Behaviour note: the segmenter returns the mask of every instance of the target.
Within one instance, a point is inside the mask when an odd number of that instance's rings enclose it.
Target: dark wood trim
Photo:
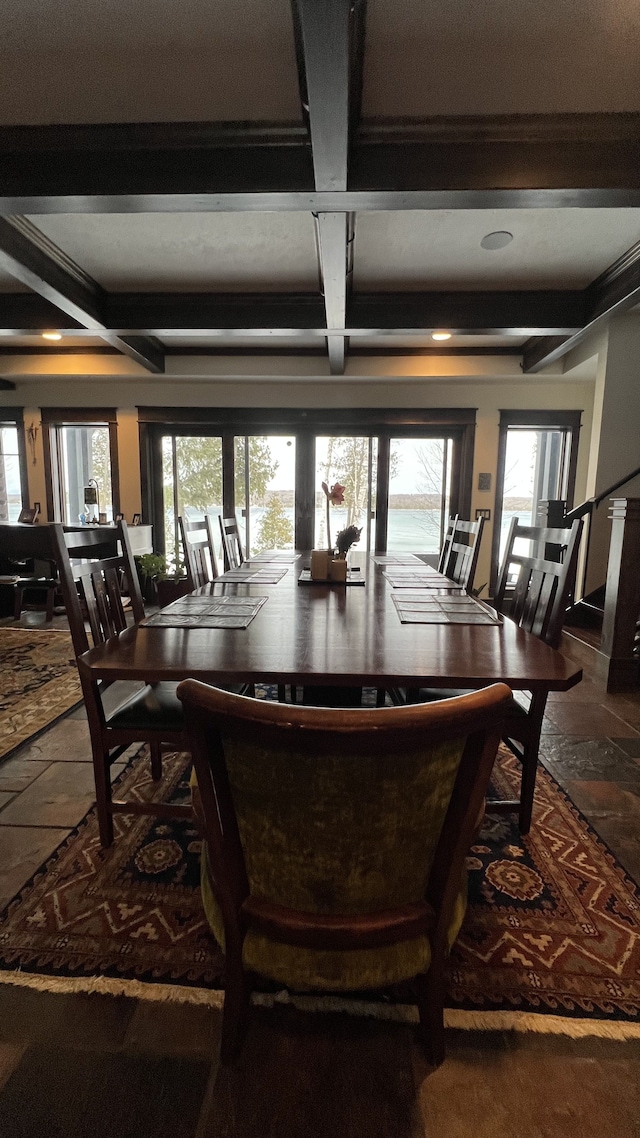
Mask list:
[[[43,417],[41,423],[45,480],[45,486],[47,517],[48,521],[52,522],[56,520],[56,511],[54,503],[53,478],[53,459],[51,443],[51,425]]]
[[[117,421],[109,421],[109,446],[111,473],[112,509],[113,519],[114,524],[116,516],[120,513],[120,481],[118,447],[118,430]]]
[[[57,212],[125,212],[299,209],[332,212],[378,209],[593,207],[639,206],[640,200],[640,116],[636,113],[436,117],[423,121],[365,123],[351,152],[349,191],[314,192],[312,161],[304,124],[123,124],[0,128],[0,148],[3,182],[0,210],[5,216]]]
[[[348,301],[345,319],[329,328],[337,333],[350,336],[357,350],[357,337],[375,334],[425,335],[444,326],[456,335],[572,335],[583,327],[585,316],[584,292],[573,290],[523,290],[487,292],[424,292],[353,294]],[[124,293],[106,295],[102,307],[106,331],[115,336],[132,336],[141,332],[160,339],[171,337],[206,337],[219,330],[228,336],[249,334],[292,337],[291,348],[296,348],[295,338],[301,335],[318,337],[320,348],[328,331],[322,298],[314,294],[243,293],[239,294]],[[53,324],[60,331],[78,337],[95,337],[96,329],[80,328],[71,320],[61,322],[58,312],[52,319],[51,308],[38,297],[4,293],[0,318],[0,336],[36,335]],[[346,259],[334,268],[337,275],[345,269]],[[331,309],[329,319],[339,319],[339,315]],[[437,354],[447,354],[446,346]]]
[[[315,459],[315,439],[312,431],[302,430],[296,436],[295,498],[294,541],[296,548],[312,549],[314,545],[315,500],[317,481]]]
[[[510,356],[521,359],[522,348],[500,346],[494,347],[409,347],[381,347],[361,348],[350,346],[348,356],[356,358],[388,358],[404,357],[409,358],[453,356]],[[165,357],[244,357],[253,358],[279,356],[290,357],[307,357],[326,358],[326,346],[296,348],[292,347],[229,347],[225,348],[205,347],[193,347],[175,348],[165,346]],[[7,348],[0,345],[0,357],[17,356],[56,356],[105,355],[116,356],[120,354],[114,348],[94,346],[84,349],[76,347],[51,349],[42,347],[23,347]],[[5,380],[0,380],[0,390],[5,385],[7,389],[15,390],[15,384]],[[383,382],[389,381],[384,377]]]
[[[375,552],[385,552],[387,547],[388,533],[388,503],[390,459],[390,433],[382,433],[378,439],[377,469],[376,488],[376,514],[374,544]]]
[[[117,423],[117,410],[113,408],[77,408],[41,407],[41,422],[58,425],[74,424],[87,425]]]
[[[162,424],[176,429],[196,427],[200,433],[203,427],[210,427],[212,434],[227,429],[238,434],[246,434],[248,430],[287,434],[294,428],[308,429],[314,431],[338,431],[343,434],[369,434],[390,428],[394,431],[405,429],[414,432],[427,428],[457,427],[475,423],[477,408],[443,408],[421,409],[389,408],[340,408],[256,408],[152,407],[138,406],[139,422]],[[193,433],[187,429],[184,433]]]
[[[222,475],[223,505],[224,517],[233,518],[236,512],[235,493],[235,448],[234,439],[236,434],[241,435],[246,434],[246,423],[245,429],[241,429],[239,422],[237,427],[232,430],[226,429],[222,434]]]
[[[16,390],[16,385],[12,381],[5,379],[0,379],[0,390]]]
[[[497,584],[501,525],[502,519],[502,489],[505,471],[507,430],[511,428],[556,429],[570,432],[571,438],[567,479],[567,506],[571,508],[574,496],[577,467],[579,436],[582,414],[581,410],[535,410],[507,409],[500,411],[497,461],[494,506],[494,517],[492,541],[490,576],[490,591],[492,595]]]

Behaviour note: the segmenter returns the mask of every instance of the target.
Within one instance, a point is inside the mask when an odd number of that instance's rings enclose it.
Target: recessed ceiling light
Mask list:
[[[58,332],[42,332],[42,338],[52,341],[58,341],[62,339],[62,335]]]
[[[452,334],[449,332],[433,332],[430,337],[435,341],[446,341],[450,339]]]
[[[508,231],[493,231],[484,236],[480,243],[482,248],[489,250],[495,250],[503,248],[513,240],[513,234]]]

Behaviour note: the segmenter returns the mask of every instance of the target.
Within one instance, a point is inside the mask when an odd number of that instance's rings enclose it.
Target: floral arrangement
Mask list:
[[[359,528],[354,525],[350,525],[338,533],[336,540],[336,544],[339,554],[344,557],[351,546],[359,541],[362,531],[362,527]]]
[[[342,505],[344,501],[345,486],[337,482],[333,486],[329,487],[325,481],[321,483],[326,499],[327,546],[329,550],[333,553],[333,545],[331,541],[330,520],[330,505]]]

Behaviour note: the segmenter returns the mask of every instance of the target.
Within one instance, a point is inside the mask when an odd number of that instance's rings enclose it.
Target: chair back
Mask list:
[[[438,572],[444,573],[448,558],[448,554],[458,520],[458,515],[449,517],[443,543],[440,552],[437,568]]]
[[[241,565],[244,559],[238,524],[235,516],[231,518],[222,518],[220,515],[219,520],[224,556],[225,570],[237,568]]]
[[[299,708],[236,696],[190,679],[179,685],[202,803],[211,883],[223,916],[227,947],[241,943],[245,927],[253,927],[278,940],[320,948],[363,947],[394,943],[424,933],[428,922],[435,938],[445,936],[497,748],[502,716],[512,693],[502,684],[457,698],[428,704],[378,709]]]
[[[446,539],[441,560],[443,566],[440,571],[468,591],[472,590],[480,547],[485,518],[481,517],[474,522],[462,520],[457,516],[452,519],[451,533],[448,532],[448,546]]]
[[[112,527],[102,527],[98,530],[64,531],[58,526],[58,558],[61,586],[76,656],[86,651],[92,646],[87,635],[85,619],[89,622],[93,645],[103,643],[122,632],[132,622],[139,623],[145,615],[139,580],[131,548],[126,522],[121,521]]]
[[[209,583],[218,577],[218,569],[214,546],[212,540],[213,532],[208,514],[201,520],[191,520],[181,515],[178,519],[179,527],[187,573],[187,579],[190,590],[195,590]]]
[[[575,586],[580,539],[583,525],[582,519],[573,522],[571,528],[554,528],[521,526],[517,517],[512,519],[493,604],[499,613],[504,611],[509,601],[508,615],[524,629],[532,633],[555,649],[559,646],[567,608]],[[550,544],[560,547],[561,563],[544,558],[545,549]],[[532,542],[533,554],[515,553],[514,545],[519,539]],[[515,585],[513,593],[507,593],[508,580],[515,573]]]

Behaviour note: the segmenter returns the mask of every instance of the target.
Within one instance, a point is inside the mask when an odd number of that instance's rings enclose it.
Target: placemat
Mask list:
[[[405,554],[394,554],[374,555],[373,559],[376,564],[383,565],[425,565],[417,555],[410,552]]]
[[[455,596],[448,594],[439,595],[433,594],[427,596],[423,593],[410,594],[404,593],[399,595],[393,594],[392,599],[395,605],[401,623],[447,624],[452,623],[457,624],[476,625],[480,624],[497,625],[502,622],[498,614],[482,603],[467,595]]]
[[[268,599],[267,597],[241,597],[221,596],[212,599],[194,598],[185,598],[174,602],[162,611],[144,619],[141,624],[150,627],[223,628],[246,629]]]
[[[246,564],[263,563],[272,563],[276,562],[285,563],[293,563],[299,558],[300,554],[292,551],[265,551],[255,555],[247,560]]]
[[[400,568],[384,571],[383,575],[393,588],[406,588],[445,589],[451,592],[459,592],[464,593],[464,589],[436,570],[425,567],[415,570]]]
[[[268,565],[261,569],[246,569],[243,567],[228,571],[222,575],[217,579],[219,583],[223,584],[227,582],[238,583],[265,584],[276,584],[287,574],[288,569],[284,569],[270,568]]]

